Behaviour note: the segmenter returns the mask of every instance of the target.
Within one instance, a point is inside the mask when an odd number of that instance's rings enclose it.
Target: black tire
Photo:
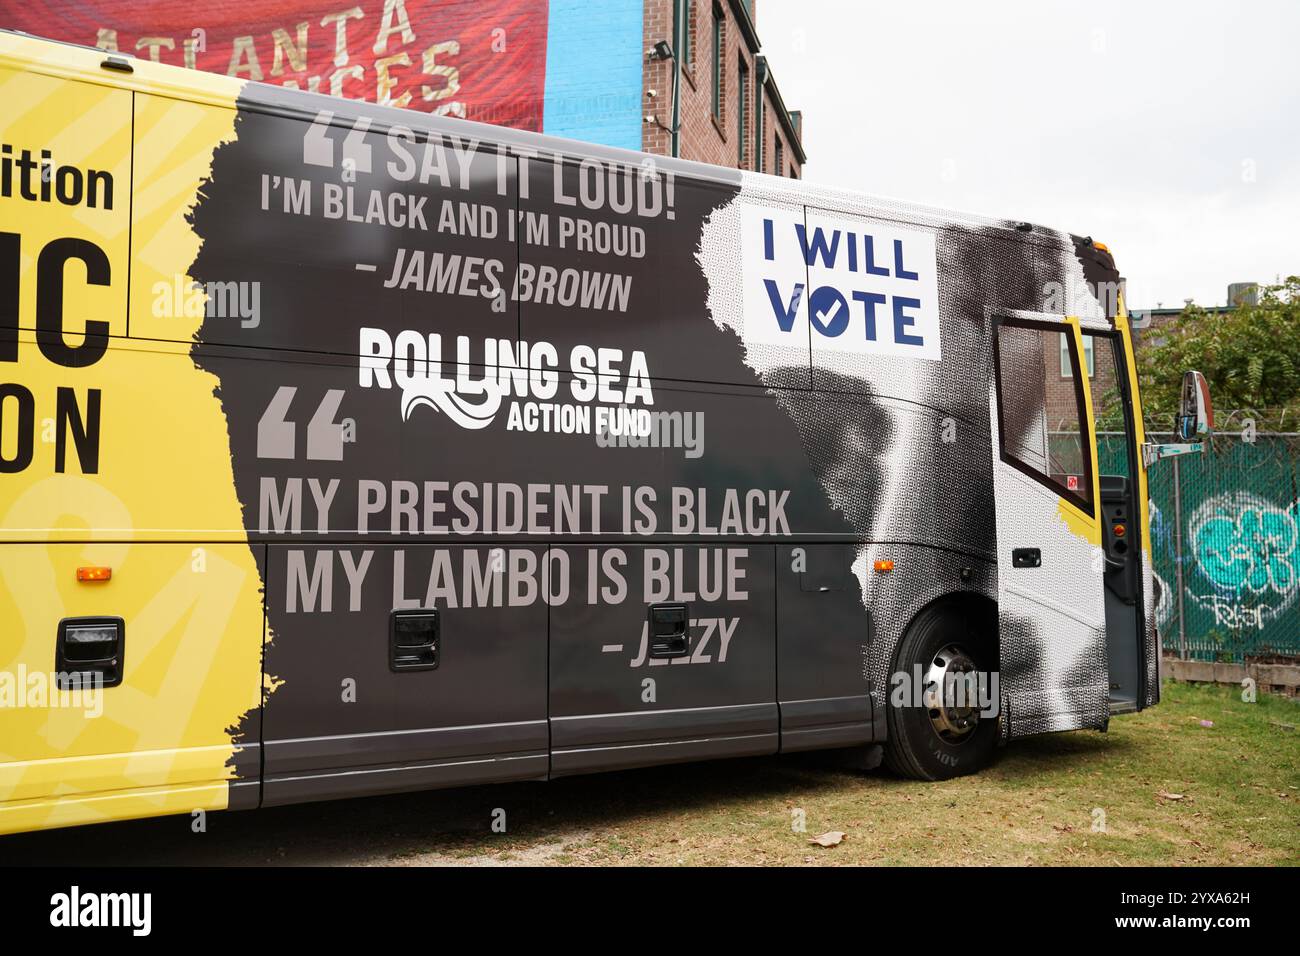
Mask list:
[[[975,773],[991,762],[998,744],[997,718],[980,716],[973,728],[957,739],[945,739],[936,728],[927,709],[908,701],[906,706],[895,706],[894,684],[891,679],[885,699],[888,735],[884,748],[886,765],[897,774],[915,779],[934,781]],[[954,645],[960,648],[980,672],[990,673],[997,669],[996,618],[986,610],[965,605],[946,605],[927,610],[913,622],[900,643],[895,656],[894,673],[907,674],[910,681],[915,665],[921,665],[923,674],[939,653]]]

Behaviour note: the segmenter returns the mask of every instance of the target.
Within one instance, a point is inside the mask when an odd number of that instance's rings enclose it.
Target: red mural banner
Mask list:
[[[45,37],[129,53],[161,62],[367,101],[538,131],[542,128],[549,0],[361,0],[351,7],[318,0],[262,0],[197,3],[180,0],[6,0],[0,7],[4,26]]]

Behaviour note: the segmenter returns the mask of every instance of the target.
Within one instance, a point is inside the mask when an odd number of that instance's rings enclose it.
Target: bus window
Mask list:
[[[1091,445],[1085,427],[1082,382],[1078,352],[1072,335],[1067,336],[1068,368],[1060,350],[1060,325],[1042,325],[1006,320],[998,325],[996,347],[999,424],[1002,459],[1070,500],[1091,514]]]
[[[1084,334],[1085,348],[1090,350],[1095,358],[1095,368],[1090,374],[1090,390],[1098,441],[1099,468],[1102,475],[1131,476],[1125,402],[1119,383],[1116,351],[1120,346],[1120,340],[1112,336]]]

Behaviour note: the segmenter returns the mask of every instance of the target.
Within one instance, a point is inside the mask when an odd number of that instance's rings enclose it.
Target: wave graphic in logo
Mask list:
[[[439,378],[412,379],[403,389],[402,404],[403,421],[407,421],[414,410],[422,406],[427,406],[444,414],[459,426],[468,429],[481,429],[491,424],[500,408],[504,391],[495,382],[485,381],[481,383],[482,399],[477,403],[469,401],[455,389],[455,382]]]

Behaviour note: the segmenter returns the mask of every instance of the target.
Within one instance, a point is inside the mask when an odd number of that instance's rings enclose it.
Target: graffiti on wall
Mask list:
[[[1188,593],[1215,616],[1216,624],[1232,629],[1253,628],[1262,630],[1268,621],[1276,619],[1294,602],[1297,595],[1296,552],[1299,539],[1297,528],[1297,501],[1280,507],[1250,492],[1239,490],[1205,500],[1191,516],[1188,526],[1194,568],[1202,587],[1191,586]]]

